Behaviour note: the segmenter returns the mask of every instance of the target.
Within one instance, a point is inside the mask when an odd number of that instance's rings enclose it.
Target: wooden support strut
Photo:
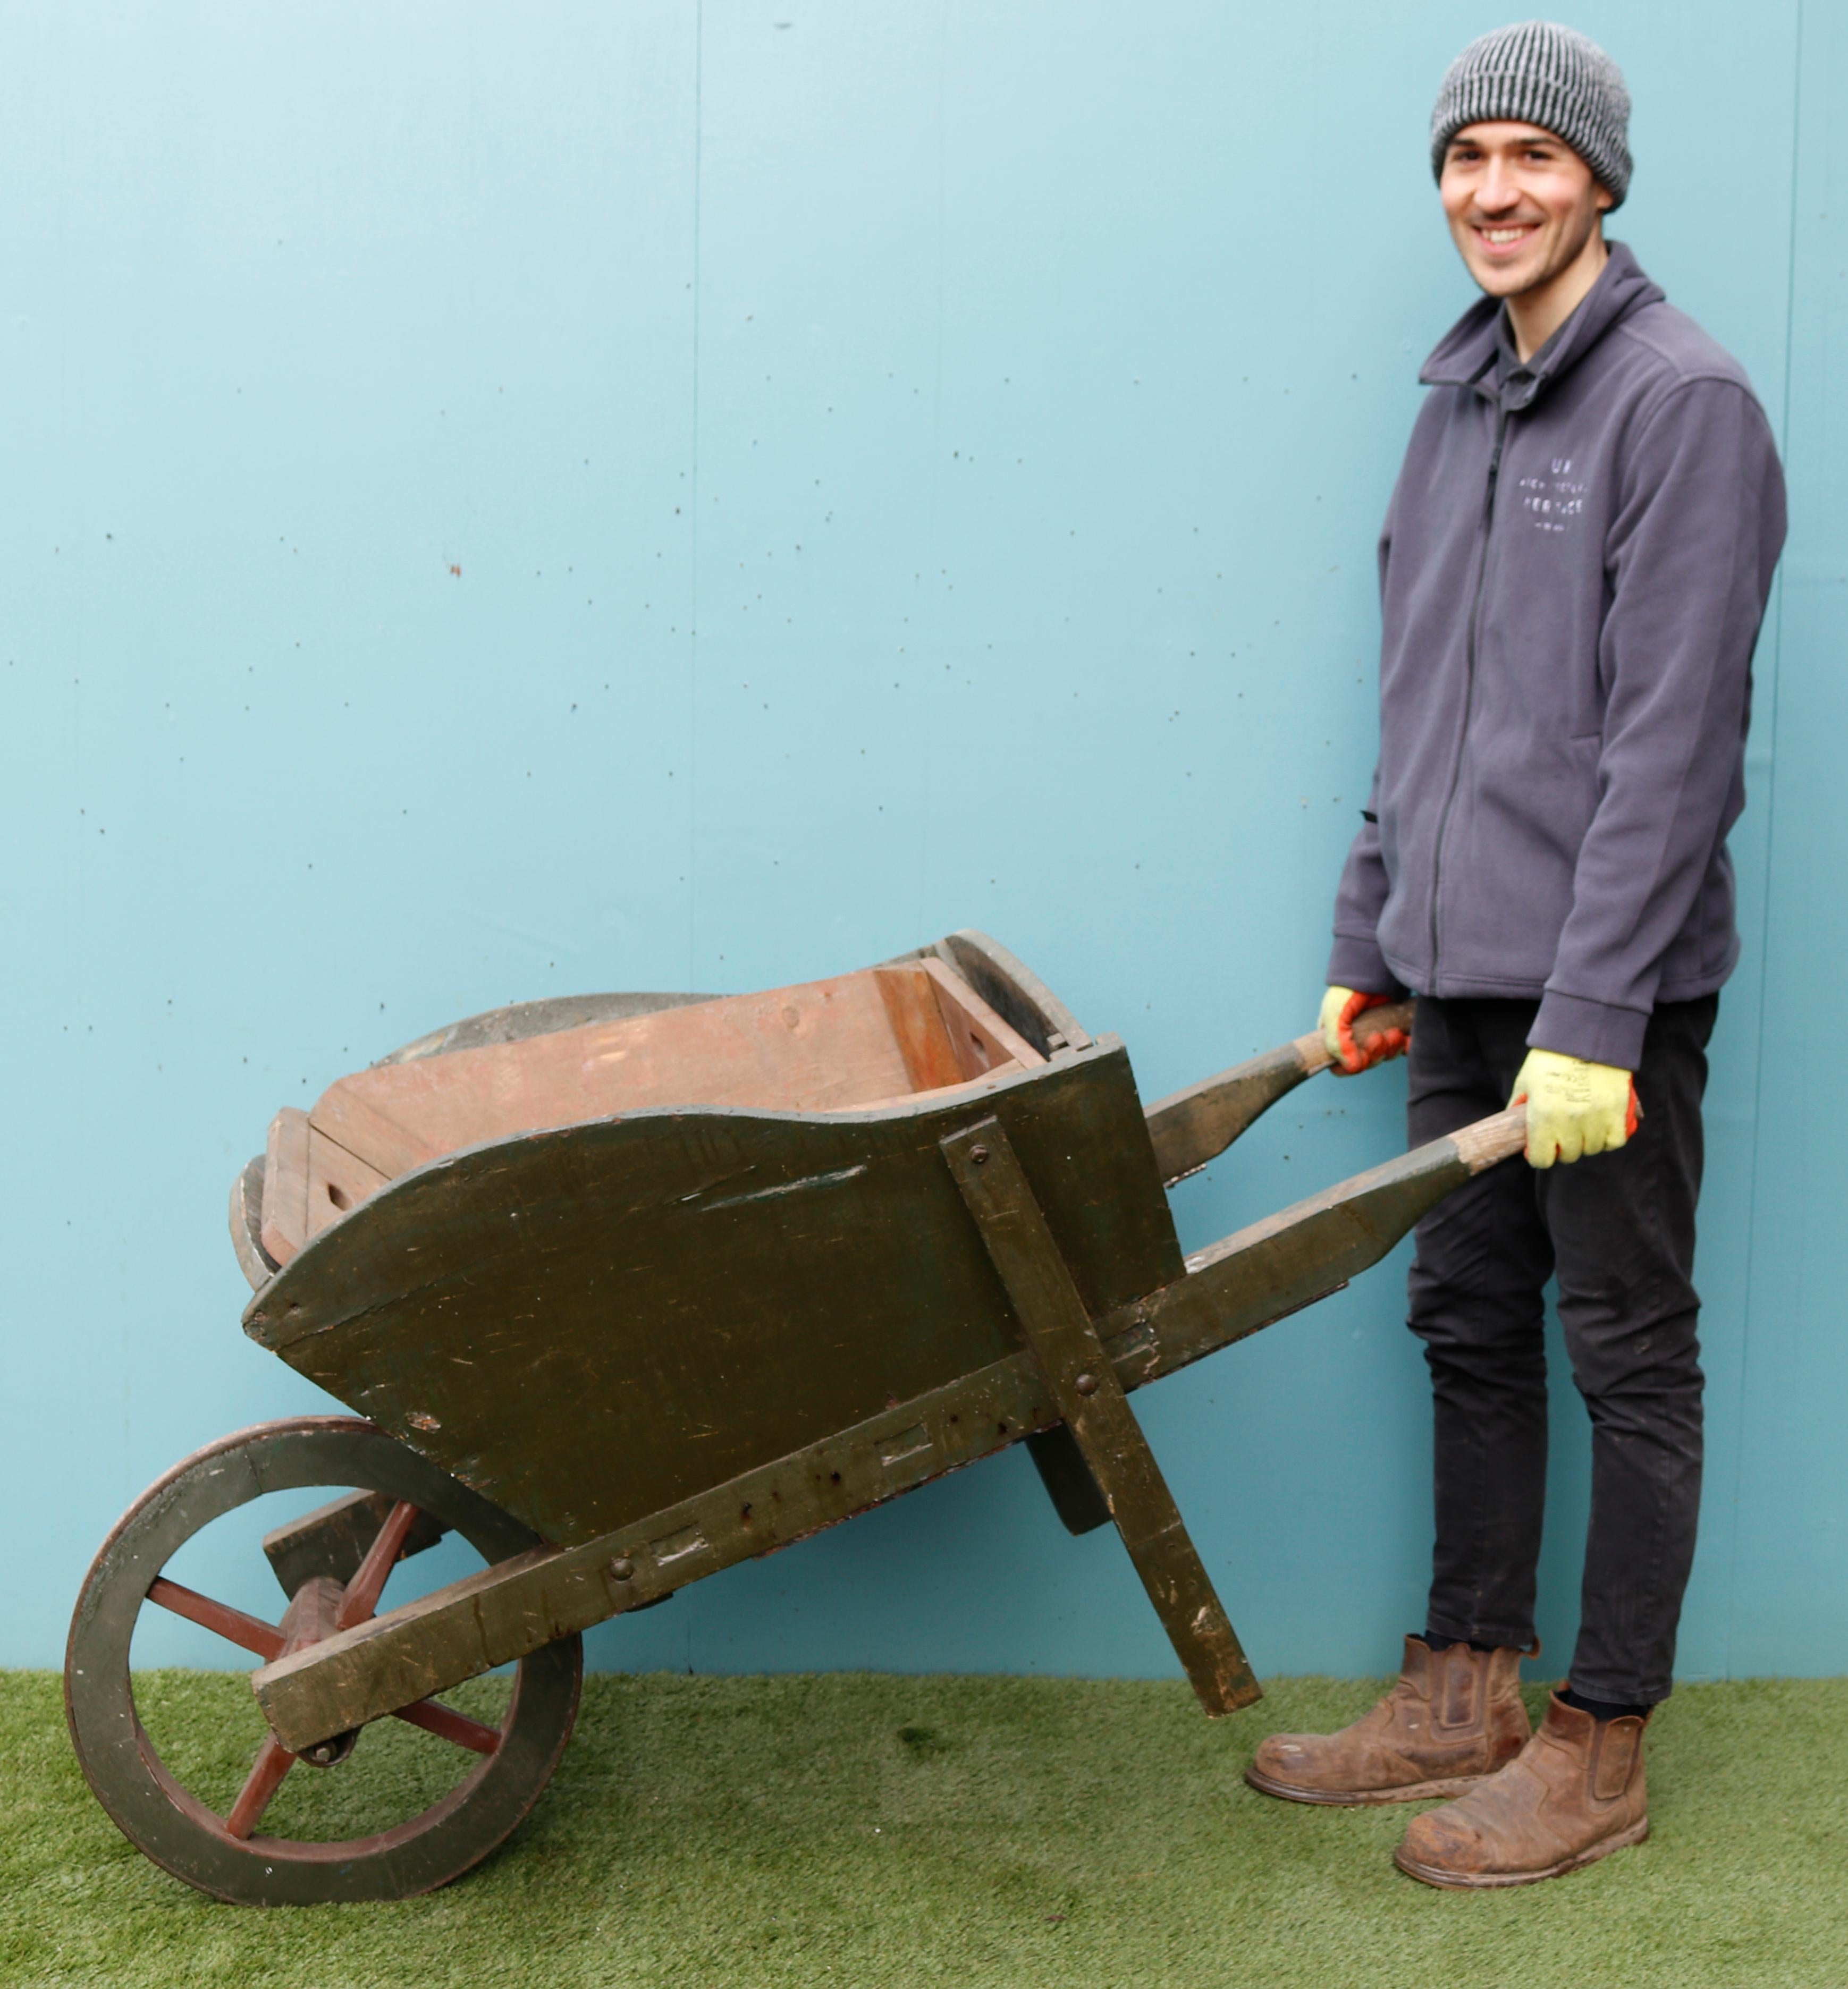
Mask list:
[[[277,1739],[295,1752],[609,1618],[643,1606],[719,1569],[772,1551],[1060,1421],[1037,1350],[1022,1350],[819,1442],[573,1547],[535,1547],[255,1671],[252,1686]],[[1118,1307],[1094,1327],[1104,1364],[1082,1371],[1099,1380],[1108,1371],[1126,1391],[1172,1373],[1334,1292],[1385,1255],[1422,1212],[1463,1181],[1522,1150],[1525,1110],[1517,1107],[1425,1146],[1253,1224],[1190,1259],[1185,1277]]]
[[[1016,1156],[998,1119],[989,1118],[940,1143],[1062,1417],[1104,1496],[1126,1547],[1200,1701],[1210,1716],[1226,1715],[1255,1701],[1262,1693]]]

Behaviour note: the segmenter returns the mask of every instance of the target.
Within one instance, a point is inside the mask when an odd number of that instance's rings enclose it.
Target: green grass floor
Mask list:
[[[1389,1858],[1409,1811],[1305,1809],[1251,1793],[1239,1775],[1263,1732],[1341,1723],[1371,1701],[1366,1684],[1280,1680],[1262,1707],[1209,1724],[1179,1685],[935,1677],[594,1678],[562,1770],[527,1824],[484,1865],[441,1893],[398,1905],[266,1911],[212,1903],[143,1860],[94,1805],[70,1757],[53,1676],[0,1673],[0,1984],[271,1986],[289,1989],[375,1989],[375,1985],[929,1985],[1185,1989],[1611,1989],[1638,1985],[1848,1987],[1848,1680],[1684,1687],[1658,1718],[1650,1739],[1653,1839],[1573,1877],[1507,1893],[1437,1893],[1397,1875]],[[248,1688],[235,1676],[169,1675],[169,1699],[203,1729],[248,1717]]]

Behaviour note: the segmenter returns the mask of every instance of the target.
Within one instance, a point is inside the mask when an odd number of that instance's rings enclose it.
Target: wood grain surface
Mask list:
[[[1111,1042],[871,1113],[778,1116],[741,1112],[649,1113],[530,1134],[446,1157],[392,1183],[310,1242],[252,1301],[246,1330],[303,1373],[558,1543],[579,1540],[745,1471],[990,1364],[1021,1345],[1019,1327],[937,1147],[944,1133],[993,1113],[1005,1123],[1087,1306],[1098,1314],[1180,1277],[1182,1259],[1124,1050]]]
[[[1235,1633],[1195,1548],[1175,1500],[1056,1245],[1028,1180],[999,1120],[988,1120],[949,1136],[941,1143],[947,1162],[979,1228],[1065,1426],[1081,1454],[1202,1706],[1215,1717],[1235,1710],[1262,1696]]]
[[[286,1107],[273,1127],[276,1187],[266,1194],[262,1248],[280,1263],[391,1181],[443,1155],[485,1141],[670,1105],[809,1111],[863,1109],[1044,1062],[1044,1057],[939,958],[929,957],[802,985],[694,1003],[657,996],[633,999],[660,1005],[565,1025],[569,1005],[547,1004],[546,1027],[517,1035],[505,1011],[445,1031],[329,1086],[307,1113],[305,1149],[300,1113]]]

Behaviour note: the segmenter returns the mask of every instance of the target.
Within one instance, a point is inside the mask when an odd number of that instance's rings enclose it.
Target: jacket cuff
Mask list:
[[[1375,940],[1338,934],[1330,957],[1327,984],[1347,987],[1361,992],[1385,994],[1398,1000],[1409,991],[1387,964]]]
[[[1649,1014],[1606,1004],[1548,989],[1527,1038],[1528,1045],[1635,1072],[1639,1065]]]

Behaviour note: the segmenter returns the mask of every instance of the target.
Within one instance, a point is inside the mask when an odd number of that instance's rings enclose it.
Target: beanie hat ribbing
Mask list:
[[[1581,33],[1558,24],[1536,21],[1504,27],[1473,42],[1453,63],[1444,78],[1430,124],[1433,176],[1440,177],[1446,147],[1457,131],[1475,122],[1507,119],[1531,123],[1555,134],[1579,154],[1619,206],[1626,195],[1633,163],[1626,138],[1630,100],[1620,69],[1603,50]]]

